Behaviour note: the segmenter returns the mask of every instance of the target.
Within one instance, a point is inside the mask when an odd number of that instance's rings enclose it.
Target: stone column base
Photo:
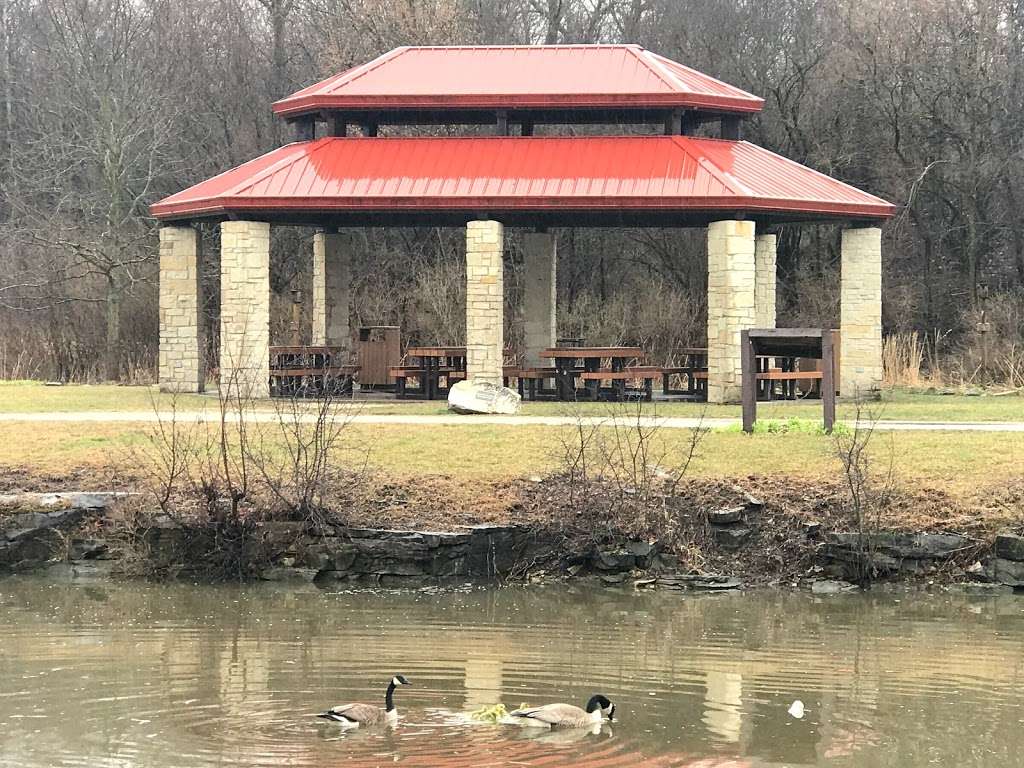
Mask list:
[[[841,245],[841,281],[840,394],[845,397],[857,397],[881,388],[883,379],[882,350],[881,261],[881,229],[876,226],[843,230]]]
[[[221,303],[220,384],[221,392],[245,399],[269,398],[269,332],[270,298],[269,264],[270,248],[270,225],[264,222],[246,221],[226,221],[221,224]]]
[[[166,226],[160,228],[159,269],[159,371],[158,378],[161,392],[202,392],[205,384],[205,338],[201,316],[202,303],[199,270],[199,232],[192,227]]]
[[[466,233],[467,238],[466,257],[467,271],[466,314],[467,379],[471,381],[487,381],[500,386],[502,382],[504,306],[503,283],[503,225],[499,222],[486,220],[468,221]]]
[[[738,402],[742,397],[741,361],[741,331],[753,327],[755,320],[755,227],[752,221],[725,220],[709,224],[708,232],[708,403]]]

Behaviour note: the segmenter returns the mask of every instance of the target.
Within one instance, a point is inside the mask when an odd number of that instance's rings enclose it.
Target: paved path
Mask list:
[[[424,415],[408,414],[386,415],[360,412],[358,406],[354,411],[341,417],[358,424],[437,425],[557,426],[570,426],[580,423],[589,426],[611,426],[614,420],[610,417],[586,416],[579,419],[561,416],[465,416],[453,414]],[[59,422],[104,423],[118,422],[141,423],[156,423],[158,415],[149,411],[85,411],[80,412],[0,413],[0,422],[54,423]],[[876,422],[875,429],[889,431],[948,431],[1024,433],[1024,422],[919,422],[894,420]],[[691,429],[697,427],[724,428],[741,424],[739,418],[641,417],[643,426],[658,426],[671,429]],[[217,422],[220,414],[212,410],[179,412],[176,417],[179,422]],[[262,410],[250,413],[250,420],[261,422],[274,422],[278,418],[275,412]],[[635,424],[636,419],[620,419],[619,424],[627,426]],[[170,420],[170,414],[165,412],[160,416],[165,420]],[[312,422],[315,418],[310,415],[302,420]]]

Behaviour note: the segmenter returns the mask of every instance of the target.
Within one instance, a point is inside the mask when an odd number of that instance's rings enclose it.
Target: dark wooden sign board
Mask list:
[[[796,357],[822,360],[822,374],[821,387],[825,432],[831,433],[835,419],[835,402],[836,388],[834,378],[834,330],[811,328],[780,328],[776,329],[750,329],[741,331],[742,397],[743,431],[752,433],[756,419],[757,395],[757,356]]]

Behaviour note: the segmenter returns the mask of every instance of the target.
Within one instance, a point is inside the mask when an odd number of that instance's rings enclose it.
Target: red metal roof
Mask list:
[[[296,115],[324,109],[389,110],[404,109],[543,109],[683,107],[745,113],[761,111],[763,99],[634,45],[557,45],[533,46],[403,47],[301,90],[273,104],[273,110],[280,115]]]
[[[473,214],[518,211],[621,211],[787,213],[792,218],[891,217],[894,205],[748,142],[682,136],[588,137],[505,137],[329,138],[290,144],[154,204],[150,213],[163,220],[249,212],[380,213],[461,211]]]

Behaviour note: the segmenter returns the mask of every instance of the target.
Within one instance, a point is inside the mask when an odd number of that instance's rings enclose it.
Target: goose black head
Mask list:
[[[403,675],[399,674],[393,677],[391,682],[393,686],[404,685],[412,685]]]
[[[611,720],[614,713],[614,706],[607,697],[600,694],[595,694],[589,700],[586,707],[586,713],[592,713],[599,709]]]

